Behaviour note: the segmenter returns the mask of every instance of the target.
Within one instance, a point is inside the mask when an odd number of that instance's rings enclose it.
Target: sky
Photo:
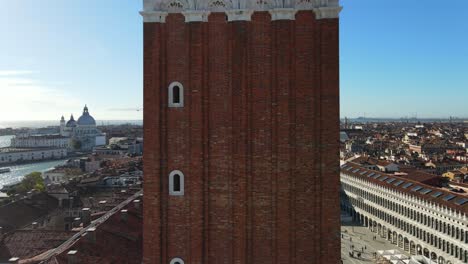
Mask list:
[[[142,20],[138,12],[142,6],[142,0],[0,0],[0,121],[25,120],[48,120],[59,119],[63,114],[67,119],[71,113],[79,117],[84,105],[88,105],[91,114],[98,120],[131,120],[142,119],[142,112],[136,110],[142,108]],[[466,16],[468,0],[454,0],[444,5],[438,0],[415,1],[403,0],[342,0],[343,9],[340,20],[341,117],[365,117],[468,117],[468,20]]]

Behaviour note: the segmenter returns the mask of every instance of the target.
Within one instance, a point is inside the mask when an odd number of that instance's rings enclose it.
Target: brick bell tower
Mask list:
[[[144,20],[144,127],[145,131],[144,170],[144,264],[334,264],[340,262],[339,163],[339,13],[341,9],[337,0],[144,0],[144,9],[141,13]]]

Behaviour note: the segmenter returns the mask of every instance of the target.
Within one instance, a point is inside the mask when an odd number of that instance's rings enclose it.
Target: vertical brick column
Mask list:
[[[203,251],[201,247],[204,239],[203,228],[204,183],[203,176],[203,98],[204,60],[205,52],[202,46],[206,43],[203,37],[204,22],[192,22],[187,24],[187,38],[190,46],[188,55],[189,71],[189,77],[187,91],[187,106],[189,113],[189,143],[190,153],[188,174],[191,175],[186,178],[186,193],[188,201],[189,227],[190,254],[186,260],[188,263],[199,264],[203,264]]]
[[[331,263],[339,263],[341,256],[335,252],[340,248],[340,222],[339,191],[340,187],[339,176],[339,72],[339,23],[338,19],[324,19],[319,21],[321,45],[320,49],[321,53],[321,63],[320,74],[321,82],[321,100],[320,100],[322,116],[320,133],[321,151],[322,158],[321,167],[322,173],[321,177],[322,181],[322,209],[321,216],[322,226],[321,230],[322,234],[321,239],[323,246],[321,258],[323,260],[327,259]]]
[[[231,78],[230,71],[229,40],[228,34],[229,28],[225,13],[212,13],[209,17],[209,21],[208,25],[209,29],[209,48],[208,65],[205,69],[208,73],[208,83],[209,91],[207,100],[209,100],[210,108],[208,113],[209,119],[209,180],[208,188],[209,196],[209,231],[209,263],[229,264],[232,260],[232,183],[232,115],[232,94],[230,78]]]
[[[232,131],[233,135],[232,154],[233,176],[232,183],[233,209],[233,259],[231,263],[239,264],[243,263],[247,263],[247,235],[248,189],[247,183],[250,176],[248,172],[248,137],[247,133],[249,125],[249,109],[247,101],[250,91],[248,84],[248,53],[249,25],[247,21],[230,22],[229,37],[230,35],[231,71],[232,75],[231,79],[232,95]]]
[[[300,11],[296,15],[295,41],[296,45],[295,60],[295,119],[295,143],[292,147],[296,150],[296,161],[294,165],[294,174],[292,178],[294,184],[292,189],[295,193],[295,205],[294,209],[295,215],[295,263],[299,264],[314,263],[329,263],[319,261],[321,237],[320,209],[322,194],[320,182],[321,178],[319,167],[321,155],[319,148],[319,127],[321,115],[320,107],[320,86],[318,72],[320,61],[318,55],[317,22],[312,12]]]
[[[162,54],[164,51],[164,24],[156,23],[144,23],[144,110],[144,135],[145,139],[144,160],[144,172],[145,176],[144,193],[144,221],[143,226],[144,242],[151,241],[153,243],[144,243],[143,247],[144,257],[144,263],[160,263],[162,250],[161,239],[161,196],[162,198],[160,175],[162,171],[160,160],[163,158],[163,152],[161,139],[162,123],[162,100],[160,91],[163,78],[162,74],[163,70],[161,66]],[[155,136],[156,131],[159,135]]]
[[[294,226],[291,210],[292,210],[291,204],[294,196],[291,181],[294,177],[294,150],[292,147],[295,141],[293,137],[295,128],[294,117],[295,109],[293,109],[295,100],[292,98],[294,85],[294,62],[295,42],[294,38],[295,26],[295,21],[291,20],[279,20],[272,21],[273,31],[273,57],[272,94],[272,119],[273,173],[272,183],[273,185],[273,194],[274,224],[274,241],[275,245],[273,249],[274,258],[271,263],[293,263],[293,232],[290,232]]]
[[[272,74],[271,70],[272,60],[272,27],[270,14],[267,12],[257,12],[252,15],[251,28],[251,37],[249,49],[249,80],[251,92],[250,102],[251,106],[251,139],[250,137],[251,151],[250,156],[251,162],[250,185],[249,189],[251,197],[249,206],[251,207],[251,242],[252,258],[249,263],[270,263],[272,258],[273,250],[273,218],[272,209],[273,205],[272,180],[272,123],[271,114]]]
[[[166,181],[163,187],[163,192],[167,198],[167,218],[162,220],[166,229],[167,249],[167,261],[173,258],[178,257],[184,259],[188,259],[190,250],[190,228],[192,225],[191,221],[190,206],[191,193],[192,187],[189,185],[185,185],[186,191],[183,196],[170,196],[168,193],[168,174],[174,170],[180,170],[185,175],[185,182],[190,183],[195,176],[190,169],[190,147],[192,142],[190,136],[191,129],[190,124],[190,109],[193,103],[186,99],[191,98],[191,87],[189,51],[190,51],[189,34],[189,25],[182,14],[169,14],[166,20],[166,46],[167,50],[166,67],[166,73],[167,79],[163,89],[166,90],[164,99],[167,100],[167,87],[173,82],[180,82],[184,87],[184,107],[165,107],[167,114],[167,135],[166,139],[167,143],[167,173],[160,176]]]

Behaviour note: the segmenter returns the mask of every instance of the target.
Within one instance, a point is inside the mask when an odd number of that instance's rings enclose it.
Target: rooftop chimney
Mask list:
[[[99,208],[101,211],[105,211],[106,206],[107,202],[106,200],[101,200],[103,201],[99,201]]]
[[[121,209],[121,216],[120,214],[121,218],[121,221],[126,222],[128,219],[128,211],[127,209],[123,209],[122,211]]]
[[[82,218],[83,224],[84,226],[88,226],[90,224],[91,220],[91,212],[90,208],[83,208],[82,211]]]
[[[32,229],[36,230],[38,228],[39,224],[37,222],[33,222],[32,225]]]
[[[76,250],[71,250],[67,253],[68,263],[69,264],[77,264],[78,262],[77,253],[79,252]]]
[[[140,200],[135,200],[133,201],[135,209],[140,210],[141,202]]]
[[[76,228],[80,226],[81,222],[81,218],[77,217],[78,218],[74,218],[73,225],[74,228]]]
[[[96,228],[94,227],[90,227],[92,228],[88,228],[86,234],[86,238],[87,238],[89,242],[94,243],[96,242]]]

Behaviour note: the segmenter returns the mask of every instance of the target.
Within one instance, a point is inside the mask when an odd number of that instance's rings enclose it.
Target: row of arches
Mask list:
[[[460,263],[468,263],[468,251],[464,243],[468,235],[465,230],[461,229],[450,224],[449,220],[433,219],[426,217],[427,220],[417,221],[418,217],[411,217],[411,214],[415,216],[419,214],[419,219],[425,219],[421,212],[405,213],[400,212],[410,212],[408,208],[404,208],[404,203],[396,205],[382,197],[378,197],[370,192],[369,188],[364,190],[342,180],[341,203],[343,209],[352,215],[354,219],[393,243],[413,255],[423,255],[437,262],[446,264],[451,262],[445,260],[444,255],[453,257],[463,262]],[[412,243],[411,238],[416,241],[420,241],[430,246],[426,249],[414,242]],[[452,238],[462,240],[461,243],[454,243],[452,239],[445,237],[449,233]],[[398,208],[393,211],[392,208]]]
[[[342,209],[352,215],[355,221],[369,228],[373,232],[400,248],[411,255],[422,255],[434,262],[440,264],[454,264],[460,262],[452,262],[446,259],[441,252],[432,251],[428,248],[418,243],[417,240],[412,240],[408,237],[379,222],[378,221],[363,215],[355,211],[352,206],[342,206]],[[449,249],[449,254],[461,261],[460,263],[468,263],[468,251],[464,250],[464,249],[453,244],[448,244],[444,249]]]
[[[368,201],[372,202],[393,211],[399,215],[402,215],[408,218],[432,229],[436,230],[462,242],[468,243],[468,230],[464,230],[457,226],[449,222],[438,219],[421,211],[417,211],[412,208],[410,208],[401,203],[397,203],[388,200],[383,197],[380,197],[372,193],[368,190],[364,190],[353,186],[349,184],[342,182],[342,187],[344,190],[352,192]]]

